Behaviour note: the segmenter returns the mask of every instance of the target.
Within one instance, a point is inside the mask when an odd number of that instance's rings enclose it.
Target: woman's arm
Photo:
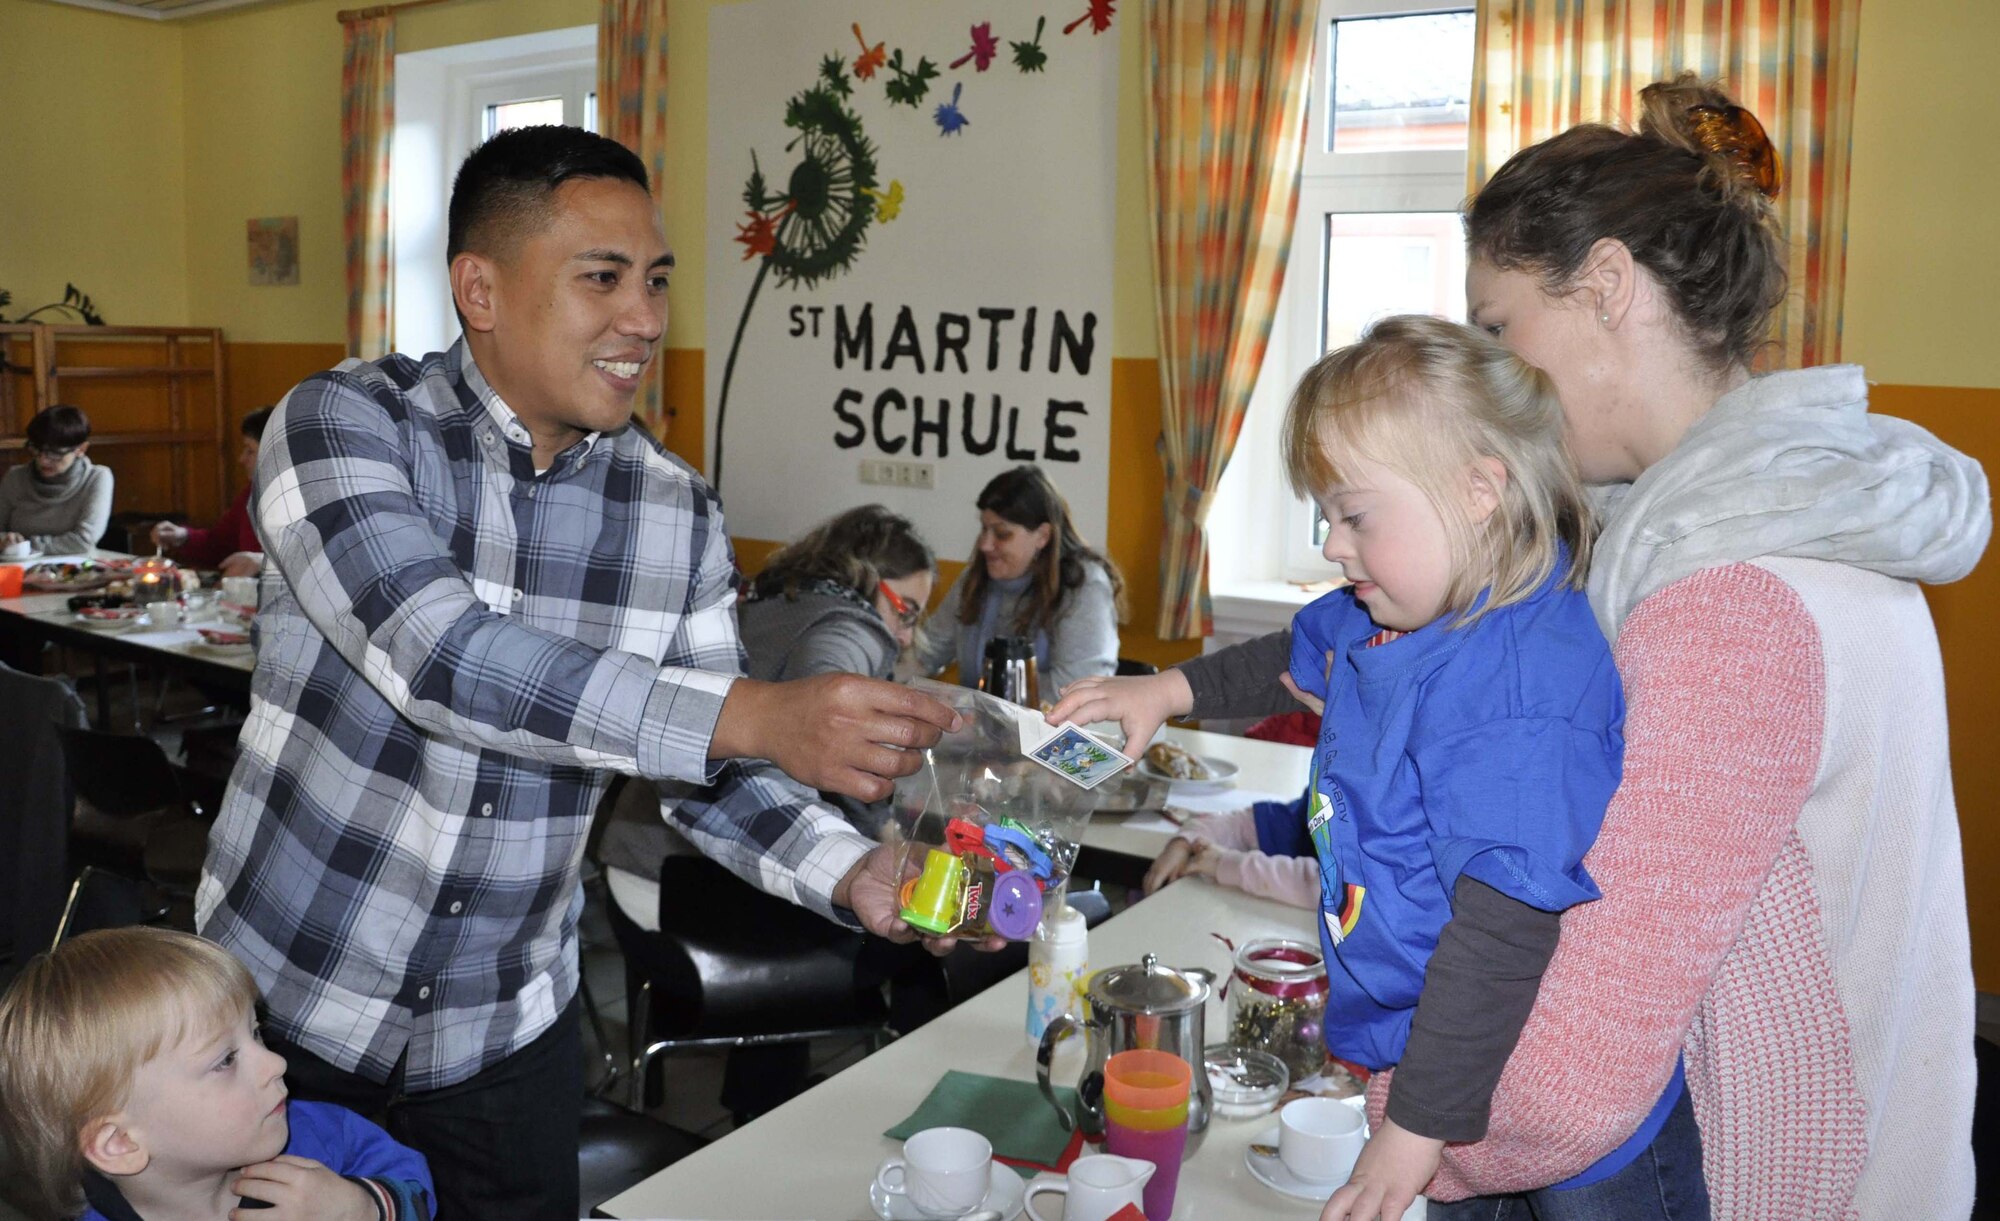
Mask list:
[[[1625,682],[1628,709],[1623,780],[1606,813],[1602,834],[1584,862],[1604,896],[1564,914],[1559,944],[1521,1038],[1495,1091],[1486,1139],[1449,1148],[1429,1192],[1440,1200],[1529,1189],[1572,1177],[1623,1142],[1656,1103],[1678,1059],[1684,1034],[1796,822],[1817,774],[1824,719],[1824,668],[1816,626],[1791,588],[1762,568],[1734,564],[1681,580],[1644,600],[1627,621],[1613,652]],[[1378,1116],[1393,1073],[1371,1081],[1371,1108]]]
[[[1068,591],[1058,612],[1046,628],[1049,640],[1049,672],[1041,678],[1040,686],[1046,697],[1050,699],[1067,686],[1085,677],[1112,675],[1116,669],[1119,644],[1114,596],[1108,575],[1100,564],[1087,564],[1085,580],[1076,588]]]
[[[959,634],[963,629],[958,616],[966,582],[966,572],[961,572],[935,610],[925,621],[916,652],[920,673],[927,676],[939,673],[956,660]]]

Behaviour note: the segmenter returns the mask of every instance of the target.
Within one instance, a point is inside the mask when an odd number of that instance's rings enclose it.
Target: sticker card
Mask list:
[[[1028,752],[1028,757],[1082,788],[1091,789],[1133,764],[1133,760],[1072,723],[1065,723],[1046,741]]]

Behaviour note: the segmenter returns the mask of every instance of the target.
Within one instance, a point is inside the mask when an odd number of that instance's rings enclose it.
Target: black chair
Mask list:
[[[30,676],[0,664],[0,741],[6,741],[14,759],[29,764],[0,788],[0,986],[33,954],[46,947],[59,920],[70,870],[67,840],[73,797],[67,775],[52,757],[61,754],[60,726],[81,727],[85,719],[83,705],[65,679]]]
[[[86,866],[73,882],[52,942],[51,949],[77,935],[96,930],[158,923],[166,918],[169,908],[164,898],[146,883],[93,866]]]
[[[602,1216],[598,1206],[708,1143],[699,1136],[593,1098],[584,1099],[579,1148],[580,1204],[584,1217]]]
[[[148,737],[60,727],[66,771],[80,804],[87,804],[94,819],[80,809],[71,841],[80,851],[107,850],[127,863],[135,852],[145,877],[173,897],[190,900],[199,879],[206,848],[209,819],[201,804],[187,793],[181,778],[158,743]]]
[[[1134,658],[1120,657],[1116,661],[1115,676],[1146,676],[1159,673],[1158,665]]]
[[[697,1047],[761,1047],[835,1036],[858,1036],[877,1046],[886,1036],[887,1006],[880,989],[859,982],[855,965],[865,937],[754,888],[705,856],[671,856],[662,861],[659,933],[643,930],[613,903],[608,906],[609,921],[625,959],[632,1107],[643,1110],[651,1102],[650,1071],[659,1058],[675,1050]]]

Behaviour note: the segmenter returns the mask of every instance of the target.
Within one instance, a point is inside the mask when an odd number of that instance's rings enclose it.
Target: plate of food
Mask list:
[[[199,639],[189,646],[196,651],[222,658],[232,658],[248,656],[253,651],[249,632],[227,629],[202,627],[196,629]]]
[[[147,608],[129,605],[87,605],[74,609],[74,619],[79,625],[97,630],[114,632],[127,630],[150,623]]]
[[[1148,748],[1138,764],[1138,771],[1149,779],[1171,783],[1179,791],[1190,794],[1221,792],[1234,786],[1238,765],[1219,758],[1197,756],[1173,743],[1157,742]]]
[[[103,587],[116,578],[120,571],[96,560],[37,564],[27,569],[22,581],[26,587],[45,592],[73,592]]]

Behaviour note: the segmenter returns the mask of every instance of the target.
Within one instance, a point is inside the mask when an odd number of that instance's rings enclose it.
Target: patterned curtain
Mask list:
[[[603,0],[597,37],[598,59],[597,84],[599,132],[634,151],[646,166],[657,207],[664,197],[667,85],[668,77],[667,0]],[[666,435],[663,389],[663,361],[655,355],[635,403],[635,411],[657,437]]]
[[[1839,360],[1849,170],[1860,0],[1479,0],[1469,134],[1469,189],[1476,190],[1511,154],[1580,122],[1604,122],[1631,127],[1636,121],[1637,93],[1647,84],[1687,69],[1716,80],[1761,120],[1778,151],[1783,181],[1777,204],[1790,244],[1790,292],[1774,324],[1775,367],[1802,367]]]
[[[1161,602],[1157,632],[1162,639],[1198,638],[1211,630],[1205,522],[1220,477],[1235,444],[1265,350],[1284,274],[1297,205],[1317,0],[1151,0],[1147,13],[1146,111],[1149,206],[1157,269],[1156,300],[1162,391],[1161,411],[1167,533],[1161,559]]]
[[[341,104],[343,221],[347,299],[347,339],[349,356],[372,360],[390,351],[392,336],[392,237],[389,219],[390,157],[393,118],[394,17],[390,14],[356,17],[345,22]]]

